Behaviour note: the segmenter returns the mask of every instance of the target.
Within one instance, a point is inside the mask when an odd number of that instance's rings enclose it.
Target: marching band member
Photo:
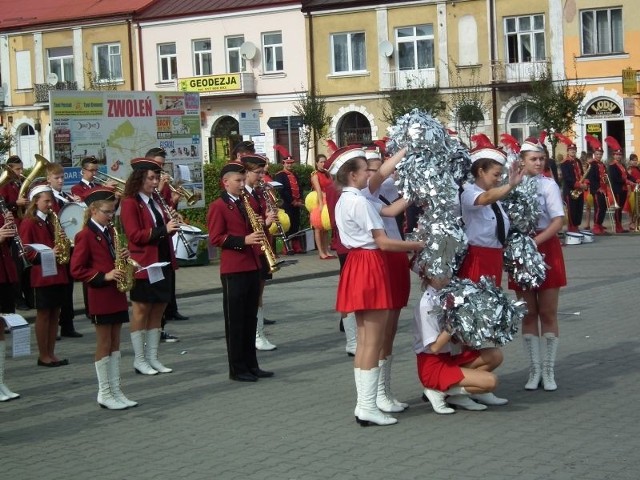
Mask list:
[[[261,155],[255,154],[240,155],[240,159],[246,171],[245,178],[245,189],[248,194],[248,198],[253,209],[260,217],[265,222],[268,215],[267,205],[261,191],[257,190],[257,184],[263,177],[267,159]],[[259,244],[253,247],[257,250],[261,262],[260,277],[260,285],[257,314],[257,322],[255,344],[255,349],[263,351],[270,351],[278,348],[268,340],[264,332],[264,321],[263,294],[266,281],[272,278],[266,256],[261,250]],[[274,215],[272,211],[272,215],[269,217],[272,221]]]
[[[594,150],[593,155],[593,159],[589,164],[590,168],[587,177],[587,182],[591,193],[593,197],[594,209],[594,223],[592,231],[594,235],[604,235],[606,228],[603,224],[607,210],[607,196],[606,173],[606,168],[602,160],[603,154],[603,150],[599,140],[588,133],[585,137],[588,143]]]
[[[268,241],[264,231],[256,231],[251,227],[250,216],[252,212],[247,211],[241,197],[245,189],[245,169],[242,163],[232,161],[223,166],[220,173],[222,183],[225,191],[220,197],[210,204],[207,219],[210,243],[221,248],[220,275],[223,291],[223,307],[230,380],[242,382],[255,382],[259,379],[274,376],[273,372],[262,370],[259,366],[256,354],[255,341],[255,334],[257,326],[257,312],[260,288],[260,272],[262,265],[255,245]]]
[[[311,174],[310,180],[313,189],[316,193],[317,202],[315,209],[317,209],[318,216],[321,220],[323,207],[326,203],[326,191],[333,182],[329,174],[324,167],[327,157],[323,154],[316,155],[316,168]],[[314,236],[318,254],[320,259],[335,259],[336,257],[329,252],[329,232],[321,228],[314,227]]]
[[[300,222],[301,206],[303,205],[301,184],[297,175],[293,172],[292,168],[295,163],[294,159],[285,148],[279,145],[273,146],[282,156],[283,169],[275,175],[274,179],[282,184],[280,194],[282,201],[282,207],[289,217],[290,221],[290,228],[287,234],[292,237],[291,242],[292,250],[285,251],[287,255],[302,254],[306,253],[302,247],[300,237],[294,235],[300,230]]]
[[[578,232],[583,217],[584,203],[584,197],[583,193],[587,188],[587,184],[581,179],[584,175],[583,167],[581,163],[576,157],[577,151],[577,147],[569,138],[556,133],[556,137],[566,145],[567,149],[566,157],[560,165],[563,180],[562,195],[563,199],[567,206],[568,212],[568,232]],[[580,191],[580,195],[576,198],[571,195],[574,190]]]
[[[611,185],[611,189],[618,207],[614,211],[615,229],[615,233],[628,233],[628,230],[623,228],[622,223],[622,211],[626,203],[629,189],[628,187],[634,183],[629,177],[626,168],[622,165],[623,153],[619,144],[614,137],[609,136],[605,138],[605,142],[612,148],[612,159],[608,167],[608,173]]]
[[[82,178],[77,184],[71,187],[71,194],[82,199],[92,190],[98,186],[98,184],[95,180],[96,174],[99,170],[98,160],[92,156],[83,158],[81,162],[81,172]]]
[[[638,194],[637,189],[640,184],[640,169],[638,166],[638,156],[634,153],[629,155],[628,172],[629,177],[636,185],[634,189],[629,194],[629,207],[631,218],[629,229],[635,231],[638,224]]]
[[[59,214],[63,206],[70,202],[81,202],[80,197],[63,192],[64,178],[64,168],[59,163],[51,163],[46,168],[48,185],[52,188],[53,197],[52,210],[57,214]],[[69,272],[69,266],[68,264],[63,267],[68,269],[69,282],[66,287],[65,292],[64,301],[61,308],[59,324],[60,328],[60,335],[64,337],[79,338],[84,335],[76,331],[74,324],[74,319],[75,313],[73,303],[74,281]]]
[[[5,313],[15,313],[15,306],[13,290],[15,285],[18,281],[17,271],[12,257],[10,245],[15,237],[16,233],[16,227],[11,213],[8,209],[5,214],[0,215],[0,312]],[[11,400],[19,397],[20,395],[11,391],[4,382],[6,351],[5,335],[4,331],[6,326],[4,320],[0,315],[0,402]]]
[[[123,323],[129,322],[128,305],[126,294],[118,290],[116,282],[125,280],[125,272],[116,268],[114,263],[118,253],[125,259],[128,255],[117,242],[111,223],[115,213],[115,196],[112,190],[104,188],[95,188],[85,198],[85,202],[88,206],[84,228],[76,235],[74,251],[71,258],[71,275],[86,284],[88,292],[88,314],[95,327],[96,337],[95,367],[98,380],[98,391],[97,402],[101,407],[113,410],[119,410],[137,406],[137,402],[129,400],[122,392],[120,386],[120,348],[121,328]]]
[[[562,250],[557,234],[561,230],[564,219],[564,212],[561,194],[557,185],[554,181],[541,175],[544,163],[544,152],[534,137],[525,141],[520,152],[520,157],[523,174],[535,177],[537,184],[538,198],[540,209],[534,240],[548,267],[545,280],[539,288],[531,290],[523,290],[510,279],[509,287],[516,291],[517,298],[526,300],[528,311],[524,318],[522,326],[523,338],[530,363],[529,377],[524,389],[531,390],[537,389],[541,380],[545,391],[557,390],[555,379],[555,361],[558,344],[558,328],[557,313],[560,288],[566,285],[566,275]],[[546,349],[543,357],[541,356],[540,335],[544,338]]]
[[[30,269],[30,276],[31,284],[34,290],[34,303],[37,311],[36,316],[35,329],[39,355],[37,365],[47,367],[57,367],[70,364],[67,359],[61,360],[54,354],[60,311],[69,279],[66,265],[56,265],[57,270],[55,275],[43,276],[41,263],[42,255],[36,251],[30,249],[26,257],[32,265]],[[60,245],[55,245],[54,220],[50,212],[53,202],[53,196],[51,188],[47,185],[35,185],[29,193],[30,202],[19,228],[21,238],[24,244],[43,244],[51,248],[56,255],[61,254]]]
[[[390,312],[393,306],[389,274],[383,250],[403,252],[419,250],[423,248],[422,242],[413,242],[390,239],[385,233],[381,217],[361,191],[367,184],[368,177],[366,155],[363,150],[357,148],[335,153],[328,168],[330,173],[335,176],[337,183],[342,186],[342,192],[335,208],[336,221],[342,243],[350,250],[339,281],[336,304],[336,310],[342,312],[355,312],[359,337],[354,362],[354,375],[358,397],[355,413],[357,422],[364,426],[371,424],[390,425],[397,423],[396,419],[381,412],[376,405],[380,371],[379,362],[385,339]]]
[[[130,328],[132,345],[135,353],[134,366],[135,371],[141,374],[152,375],[159,373],[171,373],[172,369],[165,367],[158,359],[158,353],[162,317],[171,295],[171,284],[174,271],[177,266],[171,237],[179,228],[179,222],[169,218],[167,213],[157,202],[155,195],[160,179],[161,167],[157,162],[146,158],[136,158],[131,161],[132,172],[125,186],[124,198],[121,203],[121,222],[128,240],[131,257],[144,267],[157,262],[170,262],[161,268],[160,278],[150,278],[148,270],[137,272],[135,285],[129,294],[133,308]]]

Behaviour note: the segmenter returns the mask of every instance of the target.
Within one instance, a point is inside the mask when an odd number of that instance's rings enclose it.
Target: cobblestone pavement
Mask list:
[[[355,398],[352,369],[333,309],[338,261],[319,261],[314,253],[295,257],[299,263],[282,269],[265,292],[266,316],[278,321],[267,329],[268,337],[279,349],[258,354],[263,368],[276,371],[276,376],[250,385],[228,381],[219,282],[216,265],[180,269],[178,276],[179,306],[191,320],[171,323],[168,328],[181,342],[161,345],[160,358],[174,373],[148,377],[134,374],[127,327],[123,331],[123,388],[129,397],[140,402],[140,407],[121,412],[99,409],[95,400],[97,388],[93,363],[94,337],[91,325],[80,314],[76,323],[84,339],[63,339],[57,346],[58,355],[70,358],[71,366],[55,369],[37,368],[35,356],[7,360],[6,383],[23,398],[0,404],[1,478],[23,480],[45,478],[49,480],[244,479],[322,480],[327,479],[634,479],[638,478],[640,371],[638,367],[638,235],[599,237],[594,244],[564,248],[570,285],[561,293],[561,340],[558,352],[556,392],[523,391],[527,368],[520,338],[505,347],[498,394],[510,399],[509,406],[439,417],[420,399],[421,389],[415,373],[415,358],[411,350],[410,308],[402,314],[392,378],[396,396],[412,405],[393,427],[357,427],[352,415]],[[420,297],[418,283],[414,282],[411,307]]]

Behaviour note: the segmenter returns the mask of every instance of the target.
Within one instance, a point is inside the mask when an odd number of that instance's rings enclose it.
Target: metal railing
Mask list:
[[[537,60],[529,62],[515,63],[506,63],[502,61],[495,61],[492,65],[492,78],[494,83],[511,83],[530,82],[540,77],[550,69],[550,60],[545,59],[543,60]]]
[[[434,88],[438,86],[437,68],[427,68],[425,69],[403,70],[397,70],[384,72],[384,81],[385,89],[407,89],[430,88]]]

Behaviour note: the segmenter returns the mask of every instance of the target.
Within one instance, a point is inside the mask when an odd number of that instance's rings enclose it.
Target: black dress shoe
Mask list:
[[[264,317],[264,322],[263,320],[264,325],[272,325],[276,323],[276,321],[265,318]]]
[[[185,316],[181,314],[178,312],[175,313],[175,314],[171,316],[172,319],[178,321],[188,320],[190,318],[187,316]]]
[[[64,366],[69,365],[69,360],[67,359],[63,359],[56,362],[54,363],[57,363],[57,366]]]
[[[56,341],[59,341],[63,338],[59,335],[56,336]]]
[[[242,373],[240,374],[229,374],[229,378],[232,380],[242,382],[257,382],[258,378],[258,377],[250,373]]]
[[[70,331],[61,331],[60,336],[64,337],[73,338],[82,338],[83,336],[84,335],[74,330]]]
[[[39,366],[48,367],[52,368],[62,366],[58,363],[60,362],[45,362],[38,359],[37,361],[37,365]]]
[[[268,378],[273,376],[275,372],[265,371],[259,368],[253,368],[251,369],[250,370],[251,374],[258,378]]]

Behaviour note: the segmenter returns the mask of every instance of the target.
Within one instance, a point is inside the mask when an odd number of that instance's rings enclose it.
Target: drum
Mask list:
[[[565,245],[579,245],[583,242],[584,235],[583,235],[579,233],[570,232],[566,232],[565,235]]]
[[[63,205],[59,213],[59,218],[61,226],[67,236],[73,245],[76,234],[80,232],[84,225],[84,218],[87,204],[71,202]]]
[[[189,225],[183,225],[179,228],[183,233],[184,237],[194,252],[198,252],[198,248],[201,240],[209,237],[202,234],[202,230],[196,227]],[[184,260],[193,260],[193,257],[189,258],[186,247],[177,233],[173,237],[173,242],[176,258]]]
[[[583,235],[582,242],[582,243],[586,244],[587,243],[594,243],[594,235],[592,232],[584,230],[580,230],[579,233]]]

